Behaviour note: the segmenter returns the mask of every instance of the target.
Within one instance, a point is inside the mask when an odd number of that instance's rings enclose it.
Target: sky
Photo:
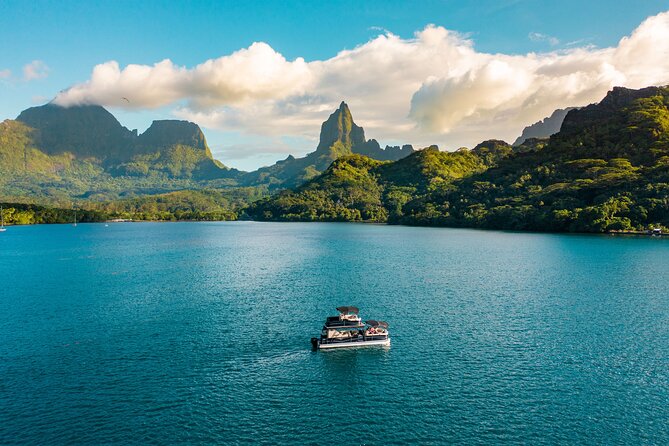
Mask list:
[[[452,150],[493,138],[513,141],[525,127],[551,114],[554,109],[597,102],[616,84],[633,88],[669,83],[669,0],[613,1],[452,0],[396,1],[143,1],[0,1],[0,119],[14,119],[23,109],[53,101],[64,106],[93,103],[105,106],[128,128],[144,131],[154,119],[188,119],[201,125],[215,157],[227,165],[249,171],[291,155],[300,156],[315,149],[321,124],[343,99],[349,104],[356,123],[383,145],[413,144],[417,148],[437,143],[442,150]]]

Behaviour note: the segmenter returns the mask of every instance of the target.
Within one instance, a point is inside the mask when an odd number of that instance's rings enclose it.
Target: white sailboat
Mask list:
[[[76,227],[77,225],[76,213],[76,209],[74,209],[74,215],[73,226]]]
[[[0,206],[0,232],[5,232],[6,230],[6,228],[4,226],[4,215],[2,206]]]

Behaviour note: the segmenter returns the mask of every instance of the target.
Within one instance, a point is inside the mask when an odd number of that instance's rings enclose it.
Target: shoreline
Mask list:
[[[664,233],[654,234],[647,231],[610,231],[602,234],[617,235],[634,236],[657,237],[669,237],[669,233]]]
[[[320,223],[341,224],[356,224],[380,226],[397,226],[423,228],[444,229],[460,229],[480,231],[492,231],[525,234],[544,234],[567,235],[588,235],[638,237],[658,238],[669,237],[669,233],[650,234],[646,231],[618,231],[596,232],[564,232],[532,230],[517,230],[498,228],[485,228],[454,226],[420,225],[395,224],[379,222],[357,221],[278,221],[245,219],[225,220],[139,220],[134,219],[130,220],[118,221],[109,220],[94,222],[78,222],[77,225],[100,224],[105,224],[144,223],[195,223],[238,222],[271,223],[289,224],[292,223],[303,223],[316,224]],[[5,228],[18,227],[50,225],[74,225],[70,222],[62,223],[45,223],[15,224],[5,225]]]

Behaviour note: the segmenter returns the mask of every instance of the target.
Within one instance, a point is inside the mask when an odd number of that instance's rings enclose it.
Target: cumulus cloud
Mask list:
[[[38,60],[34,60],[23,67],[23,80],[28,81],[44,78],[48,76],[49,68],[43,61]]]
[[[455,76],[451,74],[427,79],[413,96],[411,115],[422,126],[435,132],[449,132],[459,126],[470,127],[485,127],[505,135],[503,126],[516,125],[546,116],[554,109],[572,105],[583,105],[600,100],[608,90],[617,85],[639,88],[650,85],[669,83],[669,13],[663,13],[645,20],[630,36],[623,38],[615,48],[596,49],[588,47],[556,52],[518,56],[496,55],[477,53],[479,60],[465,75]]]
[[[178,66],[166,59],[151,66],[131,64],[122,69],[116,61],[111,61],[95,66],[90,80],[60,93],[54,101],[63,106],[90,103],[138,108],[156,108],[184,100],[194,109],[201,110],[224,104],[236,105],[288,96],[299,93],[309,86],[310,72],[304,60],[300,58],[290,62],[265,43],[254,43],[250,47],[216,59],[208,60],[192,69]]]
[[[172,105],[176,116],[194,121],[206,127],[252,135],[316,138],[320,124],[342,99],[348,101],[357,122],[365,127],[368,137],[376,137],[385,142],[406,142],[421,145],[437,143],[448,148],[473,145],[485,138],[514,139],[526,125],[549,115],[555,109],[597,102],[615,85],[639,87],[669,83],[669,15],[669,11],[649,18],[614,47],[602,48],[570,46],[566,49],[521,55],[492,54],[477,51],[472,40],[442,27],[429,25],[407,40],[386,31],[354,49],[342,51],[332,58],[307,62],[300,58],[288,60],[265,43],[255,43],[249,47],[190,68],[176,65],[169,60],[150,65],[129,65],[122,68],[114,60],[94,67],[90,80],[58,94],[55,101],[62,105],[90,103],[131,108],[151,108]],[[531,32],[530,38],[552,43],[551,36]]]

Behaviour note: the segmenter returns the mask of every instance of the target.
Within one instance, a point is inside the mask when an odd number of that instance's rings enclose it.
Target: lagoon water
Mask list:
[[[0,236],[0,444],[252,443],[257,444],[430,444],[451,443],[608,444],[669,443],[669,239],[522,233],[346,224],[228,223],[92,224],[12,227]],[[337,305],[359,305],[363,317],[387,320],[391,325],[392,347],[312,352],[309,341]]]

